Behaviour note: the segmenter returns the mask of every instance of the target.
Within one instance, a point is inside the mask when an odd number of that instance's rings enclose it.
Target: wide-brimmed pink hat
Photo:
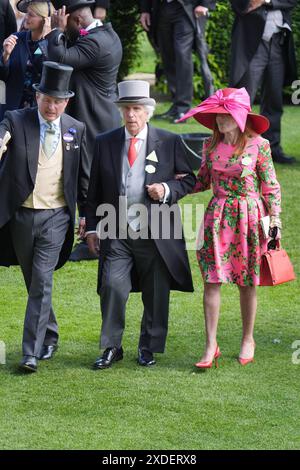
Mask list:
[[[191,117],[193,117],[199,122],[206,127],[213,130],[215,129],[216,117],[217,114],[230,114],[236,122],[242,132],[244,132],[247,120],[247,118],[251,128],[258,134],[262,134],[268,129],[270,124],[268,119],[264,116],[256,114],[251,112],[250,98],[247,90],[244,88],[227,88],[218,90],[212,95],[197,106],[188,111],[178,122],[183,121]]]

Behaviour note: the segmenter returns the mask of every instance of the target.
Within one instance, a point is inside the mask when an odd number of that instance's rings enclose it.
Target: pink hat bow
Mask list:
[[[246,124],[248,113],[251,112],[250,98],[247,91],[244,87],[239,89],[233,89],[227,94],[230,89],[221,90],[217,90],[213,95],[209,97],[196,107],[192,109],[179,121],[184,120],[197,114],[208,113],[224,113],[224,110],[231,115],[236,122],[242,132],[244,132]]]

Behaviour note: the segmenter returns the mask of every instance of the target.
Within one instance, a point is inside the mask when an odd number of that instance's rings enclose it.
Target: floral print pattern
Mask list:
[[[235,155],[233,146],[221,142],[210,155],[206,155],[207,142],[204,146],[202,163],[197,178],[197,182],[193,192],[204,191],[212,187],[213,195],[206,210],[202,227],[204,236],[202,241],[202,245],[197,251],[197,257],[204,280],[209,283],[228,283],[232,282],[242,286],[253,286],[259,284],[260,262],[262,253],[267,250],[267,242],[264,238],[259,220],[267,214],[278,215],[281,210],[281,197],[280,186],[277,180],[272,160],[269,142],[260,136],[250,137],[241,155]]]

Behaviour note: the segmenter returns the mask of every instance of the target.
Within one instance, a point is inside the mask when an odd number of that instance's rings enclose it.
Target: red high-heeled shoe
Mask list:
[[[254,359],[254,353],[253,356],[249,358],[243,358],[239,356],[238,358],[238,362],[243,366],[244,366],[252,362],[254,363],[255,362]],[[254,352],[256,346],[255,342],[253,344],[254,348]]]
[[[221,355],[221,352],[219,347],[217,344],[216,348],[212,361],[201,361],[195,364],[196,367],[202,369],[207,369],[212,367],[214,361],[215,363],[215,367],[218,368],[218,359]]]

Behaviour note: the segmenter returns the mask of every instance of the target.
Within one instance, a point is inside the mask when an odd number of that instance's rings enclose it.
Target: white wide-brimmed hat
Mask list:
[[[119,98],[115,103],[119,105],[124,105],[134,103],[138,104],[145,105],[155,106],[156,103],[154,99],[150,97],[150,86],[147,81],[139,80],[126,80],[118,83],[118,90]]]

